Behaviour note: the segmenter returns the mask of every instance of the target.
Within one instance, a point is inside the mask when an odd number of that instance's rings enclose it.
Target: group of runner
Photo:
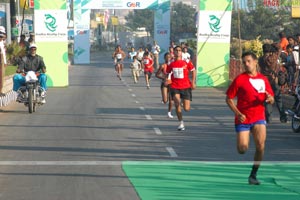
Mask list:
[[[254,163],[248,179],[249,184],[259,185],[261,183],[257,178],[257,173],[264,155],[266,135],[265,103],[274,104],[274,93],[268,79],[257,70],[258,59],[254,53],[250,52],[245,52],[242,56],[242,60],[245,68],[245,72],[236,77],[227,90],[226,95],[226,102],[235,115],[235,128],[237,135],[237,149],[240,154],[244,154],[247,150],[249,146],[250,134],[252,134],[255,142],[256,148],[254,156]],[[188,57],[185,57],[183,51],[184,47],[178,46],[174,47],[170,46],[170,51],[164,54],[164,62],[156,71],[155,76],[161,80],[161,87],[162,103],[168,103],[168,117],[173,118],[171,113],[172,107],[172,100],[174,103],[177,117],[179,124],[177,130],[181,131],[185,130],[182,113],[182,106],[185,111],[190,111],[190,102],[192,99],[192,90],[196,88],[196,71],[194,66]],[[154,70],[153,64],[154,62],[150,52],[145,51],[141,59],[137,53],[133,55],[129,52],[129,57],[132,56],[133,61],[131,64],[132,68],[138,62],[137,66],[144,70],[145,77],[147,88],[150,89],[149,80]],[[112,56],[118,60],[118,53],[123,55],[120,51],[120,46],[117,51]],[[237,106],[234,99],[237,98]]]
[[[182,46],[172,46],[169,48],[173,50],[164,54],[164,63],[160,65],[157,63],[160,50],[159,45],[154,41],[151,51],[146,48],[144,51],[141,47],[136,53],[134,48],[131,49],[127,56],[131,61],[130,66],[135,84],[139,81],[139,72],[143,70],[147,89],[150,89],[150,81],[153,73],[156,71],[155,76],[161,80],[161,89],[162,101],[164,104],[168,104],[168,117],[173,118],[172,111],[171,113],[173,102],[174,102],[176,113],[179,123],[177,130],[181,131],[185,130],[185,128],[182,113],[182,106],[185,111],[190,111],[190,102],[192,99],[192,89],[196,89],[196,73],[194,65],[190,60],[190,56],[185,52],[183,52]],[[119,45],[118,45],[112,56],[115,61],[115,69],[118,76],[121,80],[121,76],[123,68],[123,61],[126,57],[126,55]],[[191,74],[191,81],[190,78],[190,72]]]

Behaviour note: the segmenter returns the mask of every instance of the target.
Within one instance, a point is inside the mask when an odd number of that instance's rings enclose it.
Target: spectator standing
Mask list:
[[[286,52],[287,52],[286,49],[286,48],[289,43],[287,38],[284,32],[281,32],[278,34],[280,39],[279,45],[280,44],[282,50]]]
[[[276,47],[276,46],[269,44],[264,44],[262,47],[263,51],[263,55],[258,59],[259,69],[260,73],[267,77],[274,93],[274,96],[277,108],[280,114],[280,120],[283,124],[287,122],[287,115],[285,114],[285,110],[283,105],[282,98],[281,89],[279,85],[278,86],[277,74],[280,69],[280,66],[278,61],[279,57],[278,52],[279,51]],[[269,104],[265,104],[265,115],[267,123],[271,123],[271,117],[273,110],[273,105]]]
[[[154,64],[154,68],[156,71],[159,67],[159,59],[160,47],[155,40],[153,43],[152,49],[151,51],[153,55]]]

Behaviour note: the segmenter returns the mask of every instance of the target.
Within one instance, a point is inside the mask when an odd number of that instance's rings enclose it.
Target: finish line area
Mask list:
[[[144,200],[148,200],[161,199],[165,200],[188,199],[202,199],[211,200],[220,199],[237,200],[250,199],[279,200],[287,199],[292,200],[300,199],[300,162],[263,162],[258,173],[258,178],[262,184],[257,186],[248,184],[248,177],[251,170],[252,162],[243,162],[183,162],[179,161],[169,162],[142,161],[140,162],[124,162],[122,166],[125,173],[131,182],[140,198]]]

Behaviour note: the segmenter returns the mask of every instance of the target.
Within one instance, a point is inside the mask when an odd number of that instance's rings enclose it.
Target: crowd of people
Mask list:
[[[135,84],[138,83],[140,75],[144,74],[146,88],[150,90],[150,80],[155,72],[155,77],[161,80],[161,89],[162,103],[167,104],[168,102],[168,108],[167,117],[173,118],[172,109],[173,104],[175,105],[175,109],[179,124],[177,130],[181,131],[185,130],[182,113],[182,108],[186,111],[190,111],[190,102],[192,99],[192,90],[196,88],[196,71],[193,62],[194,54],[187,44],[181,42],[181,45],[177,45],[173,42],[170,43],[169,51],[164,54],[164,61],[161,65],[159,62],[159,57],[161,49],[158,43],[155,40],[151,48],[144,48],[140,47],[136,52],[134,47],[131,47],[130,51],[126,54],[122,49],[120,45],[118,45],[112,55],[114,62],[115,70],[117,77],[121,80],[123,70],[124,66],[123,62],[126,57],[130,60],[130,68],[132,73],[132,77]]]

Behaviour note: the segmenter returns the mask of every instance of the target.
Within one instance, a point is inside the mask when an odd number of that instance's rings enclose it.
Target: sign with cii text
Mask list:
[[[42,41],[49,41],[49,42],[54,40],[57,41],[63,41],[63,42],[67,41],[67,35],[66,31],[67,21],[65,20],[60,20],[66,17],[66,12],[63,10],[56,10],[52,11],[48,10],[37,10],[36,9],[35,14],[36,19],[38,19],[44,23],[36,23],[35,32],[37,42]]]
[[[230,12],[218,11],[208,11],[206,12],[200,12],[199,18],[200,18],[203,23],[201,25],[198,30],[198,42],[202,42],[223,43],[229,43],[230,41],[230,36],[231,26],[228,26],[228,20],[230,23],[231,19],[231,14]]]

